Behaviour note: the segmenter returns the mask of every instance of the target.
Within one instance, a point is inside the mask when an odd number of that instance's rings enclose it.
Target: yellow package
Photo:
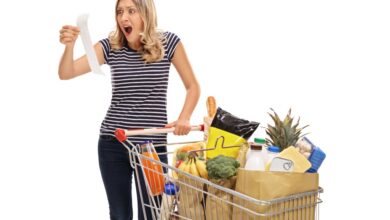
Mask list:
[[[229,156],[236,158],[238,154],[240,147],[226,148],[223,147],[235,146],[239,146],[247,142],[247,141],[260,124],[257,122],[253,122],[239,118],[225,111],[220,108],[218,108],[215,116],[214,117],[208,132],[209,132],[208,139],[206,147],[207,151],[206,152],[206,157],[210,159],[222,154],[222,155]]]

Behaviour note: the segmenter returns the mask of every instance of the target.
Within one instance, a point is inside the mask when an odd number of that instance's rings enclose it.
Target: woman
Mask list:
[[[153,0],[116,0],[116,18],[117,28],[109,37],[98,42],[94,47],[100,65],[106,64],[110,66],[112,78],[112,97],[111,104],[101,126],[98,146],[100,170],[108,198],[111,219],[122,220],[132,219],[131,178],[134,171],[130,166],[127,152],[123,146],[114,138],[114,129],[121,128],[125,129],[134,128],[167,127],[175,127],[174,135],[187,135],[190,130],[190,118],[199,98],[200,88],[186,55],[183,45],[175,34],[168,32],[158,32],[156,13]],[[66,46],[59,65],[59,79],[71,79],[91,71],[85,55],[75,60],[73,58],[74,45],[79,33],[79,28],[67,25],[60,30],[60,42]],[[186,98],[181,113],[175,122],[167,124],[166,101],[169,69],[172,62],[186,87]],[[139,136],[129,137],[133,143],[138,144],[146,140],[151,140],[155,143],[167,143],[167,138],[165,134],[150,136]],[[139,197],[142,193],[144,201],[147,196],[145,187],[140,193],[137,189],[139,219],[152,219],[150,211],[146,210],[146,216],[144,216]],[[167,157],[160,157],[161,161],[167,163]],[[165,153],[166,147],[156,149]]]

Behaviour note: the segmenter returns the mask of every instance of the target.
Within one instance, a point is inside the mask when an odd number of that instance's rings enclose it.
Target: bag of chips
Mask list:
[[[247,142],[247,141],[257,128],[259,125],[259,123],[246,120],[239,118],[224,110],[218,107],[217,111],[214,117],[209,130],[209,134],[206,149],[211,149],[216,148],[213,150],[206,150],[206,157],[210,159],[222,154],[222,155],[229,156],[236,158],[238,154],[240,148],[238,147],[240,146]],[[239,146],[237,147],[233,147],[229,148],[229,146]],[[223,148],[226,146],[227,148]]]

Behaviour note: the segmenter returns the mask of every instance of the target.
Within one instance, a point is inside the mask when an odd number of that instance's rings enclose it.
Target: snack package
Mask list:
[[[213,150],[206,150],[206,158],[213,158],[221,154],[226,156],[230,156],[236,158],[238,154],[240,147],[224,148],[222,146],[239,146],[247,142],[247,141],[257,128],[260,124],[257,122],[253,122],[239,118],[224,110],[218,107],[217,111],[214,117],[209,130],[209,134],[206,149],[211,149],[216,148]]]

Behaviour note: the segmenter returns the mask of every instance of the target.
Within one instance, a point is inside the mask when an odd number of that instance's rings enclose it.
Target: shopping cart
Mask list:
[[[126,130],[118,129],[116,132],[116,138],[120,141],[129,152],[130,164],[135,171],[136,183],[139,191],[147,189],[147,199],[140,195],[144,217],[148,212],[151,219],[172,220],[181,219],[206,220],[211,220],[232,219],[239,220],[243,219],[258,220],[310,220],[319,219],[319,205],[322,201],[319,194],[323,192],[322,187],[314,191],[310,191],[269,200],[259,200],[233,190],[216,183],[191,174],[183,171],[175,167],[150,157],[141,154],[139,145],[135,145],[126,137],[134,135],[165,133],[172,132],[174,128],[165,128],[161,129]],[[160,195],[156,196],[151,188],[150,179],[151,172],[153,174],[152,181],[160,182],[166,190]],[[162,167],[164,172],[159,171],[145,166],[145,161]],[[164,144],[164,146],[193,143],[193,142],[176,143]],[[194,126],[192,130],[202,130],[203,126]],[[176,179],[172,177],[174,171],[180,177]],[[167,156],[174,152],[158,153]],[[155,145],[156,148],[163,145]]]

